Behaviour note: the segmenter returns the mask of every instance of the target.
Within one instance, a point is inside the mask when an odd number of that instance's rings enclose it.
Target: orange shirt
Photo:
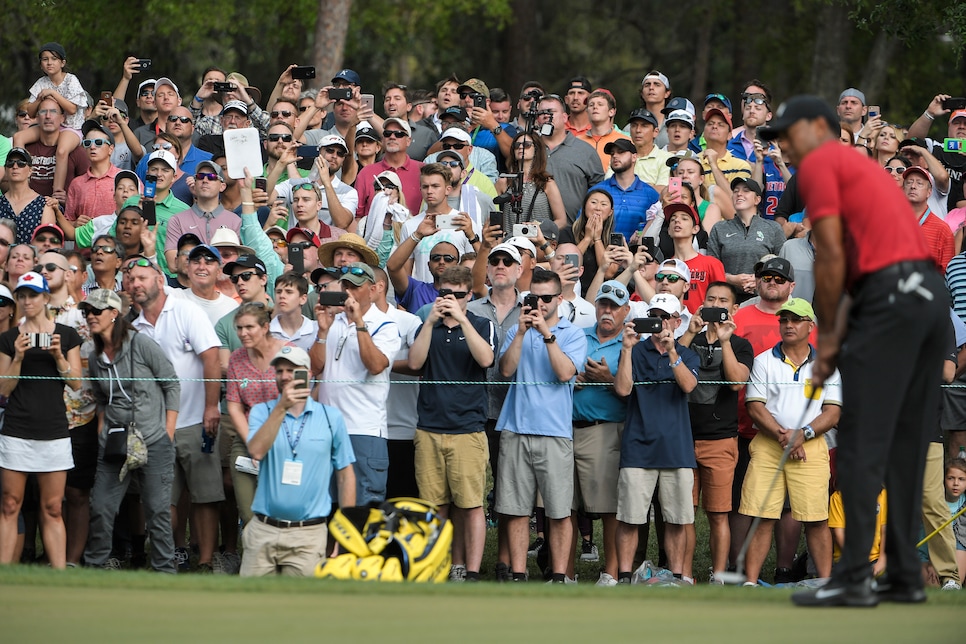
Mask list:
[[[601,160],[602,166],[606,172],[609,168],[610,156],[604,153],[604,149],[608,143],[621,139],[631,139],[626,134],[616,129],[614,129],[606,135],[600,136],[594,135],[589,128],[583,134],[575,135],[578,139],[594,147]]]

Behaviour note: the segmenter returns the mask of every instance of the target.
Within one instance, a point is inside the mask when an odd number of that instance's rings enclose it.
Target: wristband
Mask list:
[[[204,100],[197,95],[195,95],[194,98],[194,100],[198,102],[199,104],[203,104],[204,102]]]
[[[923,116],[927,118],[928,120],[933,121],[935,120],[935,117],[928,112],[928,110],[924,111]]]
[[[413,232],[410,238],[411,239],[415,242],[418,243],[423,239],[422,237],[418,237],[416,232]]]
[[[327,338],[318,338],[318,336],[315,340],[315,344],[322,344],[322,345],[326,344],[327,340]]]
[[[670,364],[670,367],[673,369],[680,365],[681,364],[683,360],[683,356],[678,355],[680,356],[679,357],[675,362]]]
[[[241,201],[241,205],[246,206],[254,206],[255,204],[255,203],[250,201],[248,202],[243,201],[242,203]]]

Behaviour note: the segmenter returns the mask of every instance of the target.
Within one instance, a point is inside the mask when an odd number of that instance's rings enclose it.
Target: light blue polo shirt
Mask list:
[[[591,385],[575,389],[573,401],[573,421],[587,421],[600,420],[608,422],[624,422],[626,414],[626,402],[615,394],[612,388],[599,385]],[[623,334],[619,333],[616,337],[601,343],[597,335],[597,326],[584,330],[587,347],[587,358],[598,362],[605,358],[612,375],[616,376],[622,346]],[[581,365],[579,371],[583,371],[586,365]]]

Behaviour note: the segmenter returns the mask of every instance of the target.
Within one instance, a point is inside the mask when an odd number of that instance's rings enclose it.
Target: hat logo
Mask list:
[[[29,282],[29,281],[33,281],[34,277],[33,275],[27,274],[22,277],[23,280]]]
[[[281,353],[286,354],[290,353],[292,349],[290,349],[292,348],[287,346],[282,348]]]

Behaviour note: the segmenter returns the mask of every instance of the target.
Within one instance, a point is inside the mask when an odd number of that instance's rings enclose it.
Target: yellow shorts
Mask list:
[[[788,459],[769,496],[762,512],[762,506],[781,457],[783,450],[777,441],[759,432],[751,442],[749,448],[751,459],[743,484],[739,512],[748,516],[760,516],[767,519],[780,519],[786,493],[789,499],[792,517],[799,521],[808,522],[824,521],[828,519],[830,467],[828,448],[824,438],[818,438],[805,442],[806,461]]]
[[[447,434],[430,432],[417,428],[414,440],[415,454],[414,461],[416,481],[421,499],[437,505],[452,503],[461,508],[470,509],[482,506],[486,479],[486,469],[489,459],[488,442],[484,431],[462,434]]]

